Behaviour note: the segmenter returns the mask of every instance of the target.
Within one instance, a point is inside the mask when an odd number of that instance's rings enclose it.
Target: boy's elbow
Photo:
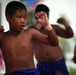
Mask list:
[[[70,37],[72,38],[74,35],[75,34],[71,34]]]
[[[58,46],[59,45],[59,41],[55,43],[55,46]]]
[[[57,42],[52,46],[58,46],[60,44]]]
[[[74,36],[74,32],[72,31],[66,31],[66,33],[65,31],[66,35],[68,38],[72,38]]]
[[[66,37],[71,38],[74,36],[74,35],[75,34],[71,34]]]
[[[51,46],[58,46],[59,45],[59,41],[57,39],[57,41],[51,44]]]

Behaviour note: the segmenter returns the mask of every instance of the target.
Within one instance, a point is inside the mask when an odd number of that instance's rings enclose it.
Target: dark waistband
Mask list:
[[[13,72],[9,74],[3,74],[6,75],[13,75],[17,73],[20,73],[18,74],[23,73],[30,73],[38,71],[36,68],[30,68],[32,69],[28,69],[18,70]]]
[[[48,62],[38,62],[38,64],[41,63],[52,63],[61,61],[61,62],[65,61],[65,58],[63,56],[61,59],[53,61],[48,61],[50,62],[46,61]]]

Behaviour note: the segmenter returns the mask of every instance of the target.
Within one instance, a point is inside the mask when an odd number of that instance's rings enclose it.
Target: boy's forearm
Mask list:
[[[45,29],[47,32],[49,41],[50,41],[52,46],[57,46],[59,43],[57,36],[53,29],[51,25],[50,24],[46,26]]]
[[[50,31],[48,30],[52,30],[52,27],[49,23],[45,28],[45,30]]]
[[[73,31],[68,22],[64,19],[63,21],[64,27],[65,25],[66,32],[68,36],[68,38],[70,38],[74,36]]]
[[[66,32],[68,36],[68,38],[70,38],[74,36],[74,34],[72,29],[69,25],[67,26],[66,27]]]

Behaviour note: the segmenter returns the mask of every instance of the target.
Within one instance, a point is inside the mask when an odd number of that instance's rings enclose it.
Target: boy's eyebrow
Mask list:
[[[21,11],[17,11],[19,15],[20,13],[21,15]],[[27,15],[27,12],[24,14]]]

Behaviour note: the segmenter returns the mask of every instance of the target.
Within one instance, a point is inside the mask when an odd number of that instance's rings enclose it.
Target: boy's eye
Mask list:
[[[17,16],[18,18],[22,18],[22,16]]]
[[[18,15],[17,18],[22,18],[27,19],[27,16],[24,16]]]
[[[24,18],[27,19],[27,17]]]

